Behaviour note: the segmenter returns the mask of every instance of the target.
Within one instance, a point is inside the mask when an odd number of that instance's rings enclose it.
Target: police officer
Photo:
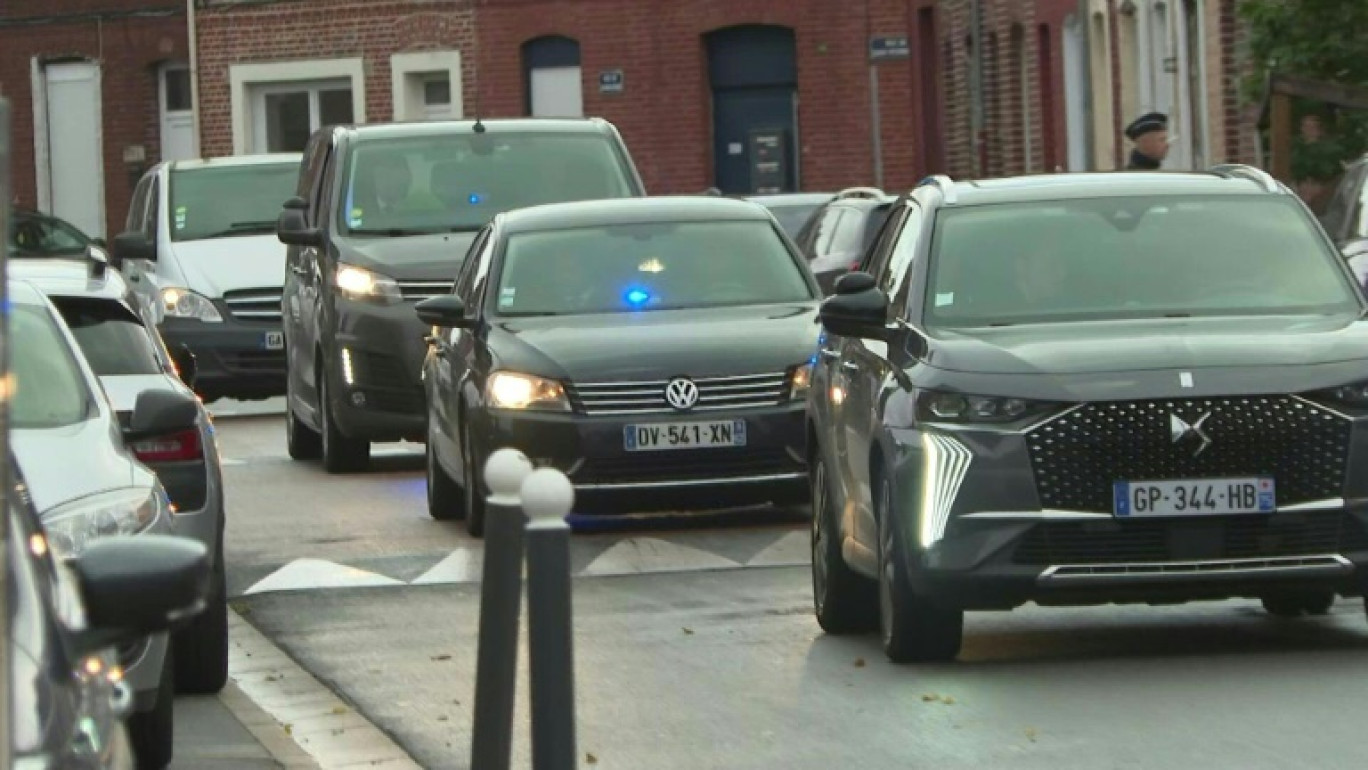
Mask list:
[[[1169,150],[1167,126],[1169,116],[1158,112],[1151,112],[1137,118],[1125,128],[1125,135],[1134,144],[1126,170],[1159,170]]]

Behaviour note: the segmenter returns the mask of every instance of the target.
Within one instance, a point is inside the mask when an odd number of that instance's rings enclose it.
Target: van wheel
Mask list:
[[[127,719],[127,728],[138,770],[163,770],[170,764],[173,757],[175,680],[174,675],[174,645],[168,645],[154,707],[150,711],[135,713]]]
[[[319,388],[319,407],[321,415],[322,434],[321,439],[324,469],[329,473],[338,474],[362,471],[368,467],[370,456],[370,442],[353,439],[344,435],[334,420],[331,395],[326,374],[321,373]]]

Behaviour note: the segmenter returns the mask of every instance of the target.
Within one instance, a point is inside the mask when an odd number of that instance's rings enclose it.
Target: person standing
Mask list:
[[[1125,135],[1134,144],[1126,170],[1159,170],[1169,151],[1168,132],[1168,116],[1158,112],[1151,112],[1137,118],[1125,128]]]

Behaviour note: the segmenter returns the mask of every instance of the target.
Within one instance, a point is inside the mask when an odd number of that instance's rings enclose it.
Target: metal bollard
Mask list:
[[[518,497],[522,482],[534,470],[530,461],[522,452],[505,448],[492,453],[484,468],[485,481],[492,494],[487,501],[483,571],[479,622],[471,768],[482,770],[506,770],[510,767],[516,683],[517,658],[519,654],[519,624],[525,519]]]
[[[532,742],[532,765],[535,770],[572,770],[576,767],[575,700],[569,544],[570,528],[564,519],[573,507],[574,489],[567,477],[557,469],[543,468],[534,471],[524,479],[520,489],[523,507],[529,518],[526,530]]]

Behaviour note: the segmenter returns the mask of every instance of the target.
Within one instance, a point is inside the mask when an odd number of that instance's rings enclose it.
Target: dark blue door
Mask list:
[[[717,30],[706,36],[709,55],[709,73],[713,97],[714,185],[727,195],[794,191],[797,183],[795,110],[797,81],[794,33],[787,27],[763,25],[744,25]]]

